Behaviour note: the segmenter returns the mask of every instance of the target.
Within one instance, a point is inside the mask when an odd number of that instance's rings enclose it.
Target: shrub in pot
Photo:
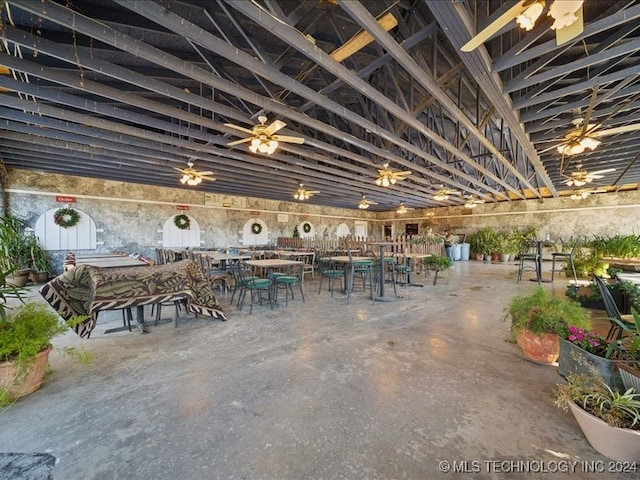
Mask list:
[[[633,389],[619,391],[608,386],[599,375],[571,374],[567,377],[568,383],[557,386],[555,392],[555,402],[556,406],[565,410],[570,409],[588,441],[598,452],[612,460],[635,463],[640,461],[640,394]]]
[[[451,260],[448,256],[444,255],[432,255],[423,259],[424,270],[433,270],[435,273],[433,282],[433,286],[437,284],[438,274],[440,271],[449,269],[453,265]]]
[[[41,386],[48,362],[48,357],[51,350],[51,339],[67,331],[70,325],[83,320],[82,316],[66,322],[45,303],[25,302],[22,296],[22,289],[6,283],[4,272],[0,272],[0,404],[9,404],[18,398],[33,392]],[[6,301],[10,297],[18,298],[22,303],[13,308],[7,308]],[[71,353],[89,360],[86,354],[68,349],[66,353]]]
[[[541,287],[537,287],[530,295],[518,296],[513,298],[505,311],[505,317],[511,316],[511,332],[526,358],[537,363],[548,364],[556,362],[559,355],[559,341],[558,336],[566,336],[570,325],[588,328],[590,324],[588,311],[575,302],[565,298],[553,297]]]

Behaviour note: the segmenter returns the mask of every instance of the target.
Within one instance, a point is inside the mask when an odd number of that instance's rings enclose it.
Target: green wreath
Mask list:
[[[79,222],[80,218],[80,214],[75,210],[68,207],[57,209],[57,211],[54,214],[54,223],[59,226],[63,228],[67,228],[75,226]]]
[[[190,229],[190,221],[189,217],[185,214],[179,214],[174,216],[174,223],[177,228],[181,230],[186,230]]]
[[[306,222],[302,226],[304,233],[310,233],[312,228],[310,223]]]
[[[262,228],[263,228],[261,224],[257,222],[253,222],[251,226],[251,230],[253,234],[258,235],[262,232]]]

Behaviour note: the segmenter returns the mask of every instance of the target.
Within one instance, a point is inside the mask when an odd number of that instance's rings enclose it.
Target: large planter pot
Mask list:
[[[560,352],[558,364],[558,373],[565,378],[571,373],[593,375],[593,368],[600,375],[606,384],[612,388],[620,388],[622,384],[618,370],[616,367],[617,362],[588,352],[563,338],[560,338]]]
[[[525,358],[536,363],[548,365],[557,361],[559,354],[559,343],[557,334],[544,333],[538,335],[526,329],[521,329],[516,336],[517,345],[522,349]]]
[[[18,270],[14,275],[6,276],[6,282],[17,287],[24,287],[29,280],[29,275],[30,271],[28,268],[23,270]]]
[[[633,367],[622,362],[618,362],[617,366],[621,379],[623,385],[626,390],[630,388],[635,388],[636,393],[640,393],[640,371],[635,367]]]
[[[31,282],[36,284],[43,283],[47,282],[49,275],[49,273],[45,271],[31,271],[29,274],[29,278]]]
[[[500,254],[499,255],[499,261],[503,263],[509,262],[510,254],[506,254],[502,253]]]
[[[640,432],[634,430],[612,427],[602,420],[590,414],[572,402],[569,407],[586,438],[593,448],[603,455],[613,460],[632,463],[640,462]]]
[[[52,347],[50,344],[48,348],[40,352],[36,356],[28,365],[24,366],[17,365],[12,362],[4,362],[0,363],[0,389],[6,389],[10,399],[16,399],[34,392],[41,386],[45,375],[49,356]]]

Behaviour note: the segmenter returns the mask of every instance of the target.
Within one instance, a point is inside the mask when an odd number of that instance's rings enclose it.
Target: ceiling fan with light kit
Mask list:
[[[601,193],[605,193],[608,191],[603,188],[599,188],[595,189],[579,189],[572,192],[570,196],[571,200],[579,200],[584,199],[593,194]]]
[[[439,188],[433,196],[433,199],[437,201],[445,201],[452,195],[456,195],[462,193],[456,190],[452,190],[442,187],[443,188]]]
[[[271,124],[267,125],[267,117],[262,115],[258,117],[260,123],[256,125],[251,129],[228,123],[223,124],[226,126],[250,135],[249,137],[227,143],[228,147],[248,142],[250,142],[249,148],[252,153],[263,153],[270,154],[274,153],[280,142],[299,144],[304,144],[304,138],[300,137],[280,135],[275,134],[287,125],[280,120],[274,120]]]
[[[362,198],[359,203],[358,206],[359,209],[365,209],[369,208],[370,205],[377,205],[378,203],[374,201],[367,199],[365,195],[362,195]]]
[[[303,183],[299,183],[299,188],[295,191],[293,195],[294,199],[301,201],[307,200],[312,196],[317,193],[321,193],[319,191],[309,190],[305,189]]]
[[[591,123],[595,106],[599,103],[607,99],[607,93],[598,99],[598,85],[593,88],[588,107],[584,115],[577,109],[572,120],[573,128],[571,128],[565,133],[563,141],[554,147],[543,151],[543,153],[554,148],[564,156],[569,156],[581,154],[587,149],[593,150],[601,144],[600,138],[608,136],[640,130],[640,123],[634,123],[606,129],[602,129],[602,125],[613,117],[628,104],[636,100],[635,96],[617,107],[616,109],[604,118],[602,123]]]
[[[581,34],[583,30],[583,2],[589,0],[554,0],[550,2],[543,0],[521,0],[509,8],[507,3],[497,14],[497,18],[479,32],[460,49],[464,52],[470,52],[497,34],[510,23],[515,20],[519,27],[528,31],[532,30],[536,22],[549,3],[547,15],[554,19],[551,29],[555,30],[557,44],[561,45]]]
[[[604,174],[612,172],[616,170],[615,168],[611,168],[594,171],[590,172],[582,168],[582,165],[578,165],[576,170],[571,173],[564,182],[567,186],[572,187],[581,187],[588,184],[592,183],[594,180],[598,180],[604,177]]]
[[[379,186],[387,187],[391,185],[396,183],[397,181],[407,179],[405,178],[413,173],[410,171],[394,171],[390,169],[388,163],[384,163],[382,169],[378,169],[378,176],[375,180],[375,183]]]
[[[466,195],[465,198],[467,199],[464,205],[464,208],[471,209],[475,208],[477,205],[486,203],[485,202],[485,200],[479,199],[476,198],[471,195]]]
[[[400,205],[396,211],[396,213],[400,214],[404,214],[408,212],[409,210],[413,210],[413,208],[406,207],[403,201],[402,203],[401,201]]]
[[[215,181],[215,178],[212,171],[198,171],[194,169],[194,162],[190,160],[187,164],[187,168],[181,169],[182,168],[172,167],[176,170],[182,174],[179,181],[183,184],[186,184],[190,186],[195,186],[201,183],[202,180]]]

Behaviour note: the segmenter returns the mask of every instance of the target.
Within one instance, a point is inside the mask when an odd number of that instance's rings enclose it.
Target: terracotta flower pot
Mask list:
[[[35,358],[26,366],[19,366],[12,362],[4,362],[0,363],[0,388],[7,388],[7,393],[11,399],[16,399],[34,392],[42,385],[48,363],[49,354],[52,349],[51,344],[46,349],[37,354]]]
[[[522,349],[525,358],[533,362],[547,365],[556,362],[559,356],[559,340],[557,334],[552,334],[546,333],[538,335],[526,329],[522,329],[518,333],[516,338],[518,346]]]
[[[640,462],[640,432],[635,430],[612,427],[602,420],[590,414],[572,402],[569,407],[586,438],[593,448],[603,455],[610,459],[622,462]]]

